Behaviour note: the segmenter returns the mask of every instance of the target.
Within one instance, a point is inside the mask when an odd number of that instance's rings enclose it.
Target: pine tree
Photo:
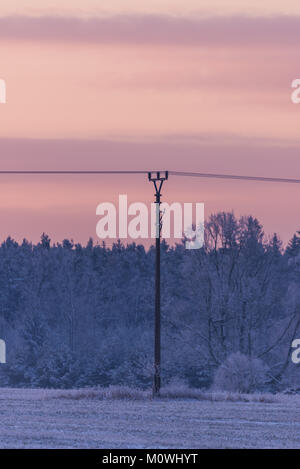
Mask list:
[[[295,257],[299,254],[300,250],[300,231],[297,231],[297,234],[294,234],[294,235],[291,240],[290,240],[286,249],[286,254],[290,257]]]

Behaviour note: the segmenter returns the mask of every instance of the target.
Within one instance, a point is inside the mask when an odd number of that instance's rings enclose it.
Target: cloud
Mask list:
[[[300,16],[290,17],[292,16],[264,17],[258,18],[237,16],[231,17],[215,17],[199,19],[183,18],[154,15],[142,16],[128,16],[124,15],[102,18],[83,19],[72,17],[43,17],[42,18],[15,16],[0,18],[0,39],[44,41],[67,41],[101,43],[165,44],[170,45],[229,45],[233,46],[270,44],[275,45],[298,45],[300,38]]]

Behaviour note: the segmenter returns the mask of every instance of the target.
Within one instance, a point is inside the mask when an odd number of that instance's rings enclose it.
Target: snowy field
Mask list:
[[[300,448],[300,396],[275,396],[264,402],[244,402],[224,399],[221,395],[214,400],[170,399],[165,398],[161,400],[141,399],[136,400],[100,399],[95,394],[61,391],[10,389],[0,389],[0,448],[151,448]]]

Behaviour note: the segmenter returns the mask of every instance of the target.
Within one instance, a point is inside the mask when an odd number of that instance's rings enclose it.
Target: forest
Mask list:
[[[125,245],[119,242],[110,247],[89,240],[85,246],[66,239],[59,243],[52,243],[47,235],[43,234],[39,243],[33,244],[25,239],[21,244],[9,237],[0,245],[0,337],[6,341],[7,363],[0,365],[0,386],[21,387],[66,388],[117,384],[145,388],[151,386],[153,369],[154,279],[155,250],[133,243]],[[300,236],[297,232],[285,248],[277,235],[266,236],[259,221],[251,216],[236,217],[233,213],[217,213],[210,216],[205,223],[205,246],[198,250],[185,250],[183,242],[170,246],[162,240],[161,266],[162,334],[162,384],[179,381],[196,388],[218,387],[246,392],[263,391],[279,391],[300,386],[299,369],[291,360],[291,342],[300,335]]]

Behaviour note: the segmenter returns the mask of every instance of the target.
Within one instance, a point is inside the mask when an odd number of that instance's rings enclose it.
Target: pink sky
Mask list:
[[[275,2],[244,2],[215,0],[207,2],[190,1],[104,2],[91,0],[63,1],[37,1],[2,1],[0,8],[0,78],[6,79],[8,104],[0,105],[0,166],[4,169],[172,169],[300,178],[299,148],[300,107],[291,103],[291,81],[299,76],[300,5],[298,1]],[[153,197],[153,190],[142,176],[131,178],[35,178],[1,177],[0,192],[0,239],[9,234],[18,239],[25,237],[36,240],[42,231],[47,231],[55,241],[68,236],[83,241],[95,234],[96,219],[95,210],[98,203],[117,199],[118,193],[128,193],[129,199],[150,202]],[[278,232],[285,241],[299,228],[297,205],[300,187],[266,184],[174,179],[168,182],[163,194],[169,200],[206,202],[206,211],[233,210],[238,214],[251,213],[259,218],[268,233]]]
[[[2,0],[0,15],[5,16],[14,14],[18,14],[30,16],[40,16],[49,14],[62,15],[83,16],[87,17],[92,16],[99,16],[117,14],[152,14],[189,15],[197,13],[201,14],[214,15],[218,14],[227,15],[237,14],[256,15],[266,15],[285,14],[295,15],[300,13],[300,6],[298,0],[287,0],[283,1],[265,0],[264,1],[258,0],[227,0],[152,0],[148,2],[137,0],[112,0],[106,1],[92,0],[53,0],[14,0]]]

